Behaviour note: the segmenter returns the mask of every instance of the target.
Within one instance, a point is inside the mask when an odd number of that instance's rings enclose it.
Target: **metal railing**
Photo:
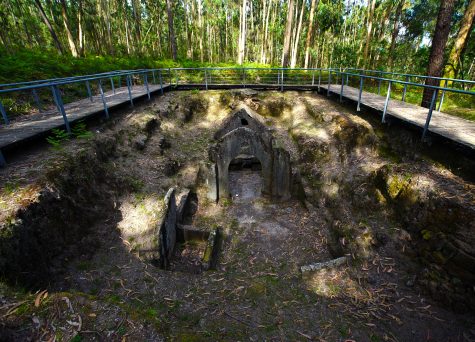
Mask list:
[[[429,127],[430,121],[439,99],[438,110],[442,107],[446,93],[462,94],[474,98],[475,92],[461,88],[475,86],[475,81],[431,77],[427,76],[386,72],[374,70],[323,68],[297,68],[293,69],[283,68],[266,68],[206,67],[204,68],[186,68],[146,69],[130,71],[115,71],[99,74],[5,84],[0,84],[0,110],[3,120],[6,125],[10,124],[9,114],[2,102],[2,96],[13,94],[18,97],[12,101],[33,101],[39,112],[43,112],[43,106],[39,92],[42,92],[44,96],[52,98],[51,104],[63,118],[66,129],[70,133],[70,127],[67,113],[63,101],[69,87],[74,96],[66,96],[70,99],[89,98],[92,102],[96,93],[103,105],[105,116],[109,116],[107,100],[104,93],[109,90],[115,95],[117,88],[126,87],[130,104],[134,104],[132,93],[133,84],[143,85],[150,100],[150,93],[149,84],[159,85],[162,94],[165,83],[175,87],[186,86],[208,89],[212,87],[240,86],[244,87],[256,86],[283,90],[295,86],[319,90],[326,85],[328,97],[332,93],[337,93],[343,102],[344,86],[354,85],[358,90],[357,111],[361,110],[363,90],[366,82],[371,88],[377,88],[377,94],[381,95],[382,86],[387,83],[386,96],[382,113],[382,123],[386,119],[391,97],[395,95],[394,88],[399,85],[401,92],[401,101],[407,101],[407,87],[428,88],[432,90],[432,98],[423,130],[422,139],[426,136]],[[435,86],[413,81],[415,79],[423,80],[433,78],[439,80],[443,85]],[[340,89],[332,90],[332,86],[337,84]],[[44,92],[50,92],[49,96]]]

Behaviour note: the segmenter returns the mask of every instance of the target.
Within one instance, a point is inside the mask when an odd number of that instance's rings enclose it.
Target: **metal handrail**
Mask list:
[[[439,112],[446,92],[450,92],[474,96],[475,92],[466,90],[447,87],[447,81],[462,82],[475,85],[475,81],[463,80],[397,73],[349,68],[344,69],[332,68],[285,68],[281,67],[275,68],[251,67],[204,67],[194,68],[181,67],[177,68],[146,69],[132,70],[119,70],[92,75],[76,76],[54,79],[6,84],[0,84],[0,95],[2,94],[25,91],[31,91],[39,109],[42,110],[36,89],[51,88],[54,101],[59,113],[63,116],[67,130],[69,131],[69,124],[59,88],[61,86],[78,83],[85,83],[87,88],[89,98],[93,101],[93,97],[90,85],[90,81],[98,81],[98,87],[103,104],[106,117],[109,116],[108,107],[101,80],[110,79],[112,89],[115,95],[114,77],[125,77],[130,103],[134,104],[131,90],[133,76],[138,75],[143,76],[143,81],[149,100],[150,94],[148,75],[152,74],[153,83],[157,84],[156,73],[157,73],[161,91],[163,95],[163,84],[168,83],[172,86],[191,84],[205,87],[206,90],[212,84],[217,85],[216,81],[226,81],[230,84],[241,84],[243,87],[262,84],[254,81],[250,77],[259,76],[259,71],[265,71],[266,85],[276,86],[283,90],[287,86],[293,85],[310,86],[310,83],[304,85],[301,81],[310,80],[310,78],[294,77],[291,73],[307,72],[311,79],[311,85],[319,90],[322,84],[327,83],[327,96],[331,94],[332,74],[337,74],[337,82],[341,79],[340,90],[340,101],[342,101],[344,86],[348,85],[349,79],[355,77],[359,79],[359,90],[357,110],[360,111],[362,93],[365,79],[370,79],[378,81],[378,95],[380,91],[382,82],[388,82],[388,88],[382,118],[384,123],[388,108],[392,84],[400,84],[404,86],[402,101],[405,101],[406,90],[408,86],[427,88],[434,90],[423,134],[423,140],[426,135],[439,92],[443,92],[438,107]],[[409,81],[410,77],[434,78],[445,81],[445,86],[431,85]],[[203,74],[203,78],[197,83],[191,83],[189,78],[183,79],[181,71],[195,71]],[[10,123],[5,109],[0,100],[0,111],[6,124]],[[236,71],[237,75],[227,75],[223,73],[217,76],[213,71]],[[385,77],[381,75],[394,75],[405,76],[405,80]],[[365,73],[378,73],[379,76],[369,75]],[[360,70],[360,74],[348,70]],[[253,73],[246,73],[250,71],[258,71],[257,75]],[[12,87],[14,88],[1,89],[5,87]]]
[[[389,74],[394,75],[411,77],[429,79],[433,79],[443,81],[449,81],[453,82],[462,83],[475,84],[475,81],[471,80],[456,79],[452,78],[439,77],[422,75],[414,74],[398,73],[385,71],[373,70],[362,69],[352,68],[344,68],[347,70],[353,70],[366,72],[370,72],[382,74]]]
[[[86,75],[76,76],[72,76],[57,78],[39,80],[22,82],[10,83],[4,84],[0,84],[0,88],[7,87],[24,85],[24,86],[36,84],[46,83],[59,81],[66,80],[81,80],[86,78],[95,76],[102,75],[105,77],[115,76],[115,74],[126,72],[130,72],[142,70],[147,70],[145,69],[140,69],[136,70],[118,70],[101,73]]]
[[[141,74],[154,71],[160,69],[140,69],[142,70],[132,71],[118,72],[113,74],[109,73],[110,74],[100,74],[88,76],[84,76],[83,78],[71,79],[64,78],[59,81],[47,82],[42,83],[34,85],[29,85],[17,88],[0,89],[0,94],[5,93],[22,91],[42,88],[54,86],[64,85],[82,82],[91,81],[107,78],[114,77]]]

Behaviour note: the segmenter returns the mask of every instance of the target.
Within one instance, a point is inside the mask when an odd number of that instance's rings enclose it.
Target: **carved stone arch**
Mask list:
[[[272,195],[272,175],[273,171],[272,148],[271,142],[266,142],[261,136],[251,129],[244,127],[240,127],[224,135],[218,144],[216,151],[217,179],[219,194],[221,198],[230,196],[229,187],[229,165],[231,161],[240,155],[250,155],[255,157],[260,161],[262,169],[263,185],[262,190],[264,194]]]

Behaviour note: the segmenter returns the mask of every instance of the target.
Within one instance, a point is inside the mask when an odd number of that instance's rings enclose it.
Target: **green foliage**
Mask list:
[[[56,150],[61,150],[62,146],[65,141],[70,139],[71,136],[75,138],[82,139],[87,139],[92,137],[93,135],[91,131],[87,130],[87,127],[84,121],[81,120],[72,126],[71,131],[71,135],[67,133],[64,129],[52,129],[52,134],[46,138],[47,142]]]
[[[84,139],[91,138],[93,135],[91,131],[87,130],[87,127],[84,121],[80,120],[82,121],[78,121],[72,128],[71,131],[73,136],[77,138]]]
[[[63,142],[69,139],[69,135],[65,130],[61,129],[52,129],[52,134],[48,137],[46,139],[49,144],[56,150],[60,150],[62,147]]]

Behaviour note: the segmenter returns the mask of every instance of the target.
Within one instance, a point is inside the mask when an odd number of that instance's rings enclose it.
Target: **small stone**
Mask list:
[[[134,143],[135,148],[139,150],[144,150],[146,146],[147,138],[147,136],[142,134],[140,134],[135,138]]]

